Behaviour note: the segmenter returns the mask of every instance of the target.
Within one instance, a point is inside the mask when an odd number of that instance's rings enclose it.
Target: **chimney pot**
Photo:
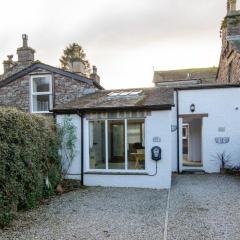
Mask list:
[[[4,73],[8,72],[10,68],[12,68],[14,66],[13,59],[13,55],[8,55],[7,57],[8,59],[4,61],[3,62]]]
[[[26,34],[22,34],[23,46],[23,47],[27,48],[28,46],[28,35]]]
[[[92,70],[93,70],[93,74],[97,74],[97,67],[93,65]]]
[[[237,0],[228,0],[227,3],[227,12],[230,13],[233,11],[236,11],[236,8]]]
[[[28,38],[27,34],[22,34],[22,39],[23,43],[22,47],[18,48],[17,51],[18,58],[18,62],[22,64],[28,64],[34,61],[34,56],[35,50],[28,46]]]
[[[100,78],[97,73],[97,67],[95,66],[92,67],[92,72],[90,76],[90,78],[94,80],[99,83],[100,83]]]
[[[7,55],[8,61],[11,62],[13,61],[13,55]]]

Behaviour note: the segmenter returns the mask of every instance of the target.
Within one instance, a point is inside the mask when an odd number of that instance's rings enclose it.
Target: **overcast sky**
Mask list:
[[[153,69],[161,70],[199,67],[218,66],[221,43],[219,35],[220,24],[226,12],[226,0],[102,0],[41,0],[37,1],[31,0],[1,1],[0,28],[0,61],[4,60],[8,54],[14,54],[16,60],[16,48],[21,46],[21,34],[26,33],[29,37],[29,45],[36,50],[36,59],[54,66],[59,66],[59,59],[65,46],[72,42],[78,42],[84,49],[91,64],[97,65],[102,85],[106,88],[120,88],[152,86]]]

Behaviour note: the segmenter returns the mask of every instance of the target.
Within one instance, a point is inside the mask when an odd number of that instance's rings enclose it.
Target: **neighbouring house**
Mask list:
[[[18,61],[13,61],[13,55],[9,55],[7,60],[3,62],[4,67],[4,71],[3,75],[0,75],[0,106],[11,107],[16,107],[21,110],[34,113],[49,113],[49,110],[58,105],[74,100],[74,99],[90,92],[93,92],[98,89],[104,89],[100,84],[99,77],[97,74],[97,70],[95,66],[93,66],[93,71],[89,78],[85,76],[84,69],[81,61],[77,61],[72,64],[72,71],[65,71],[59,68],[53,67],[35,60],[34,58],[35,50],[28,46],[28,38],[25,34],[22,36],[23,40],[23,46],[17,49]]]
[[[220,59],[219,66],[219,70],[217,76],[217,83],[240,83],[240,11],[236,9],[236,0],[227,0],[227,14],[222,23],[221,30],[222,46]]]
[[[176,70],[160,71],[154,71],[153,82],[155,86],[170,86],[168,87],[174,86],[178,86],[198,84],[208,84],[215,83],[218,69],[217,67],[212,67],[210,68],[203,68],[183,69]]]

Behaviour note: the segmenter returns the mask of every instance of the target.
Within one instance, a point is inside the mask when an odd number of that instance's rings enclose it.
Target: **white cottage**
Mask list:
[[[69,178],[80,179],[86,186],[103,186],[126,187],[153,188],[170,188],[172,172],[193,171],[204,171],[208,173],[219,172],[221,164],[220,157],[225,158],[230,166],[240,164],[240,130],[237,124],[240,118],[240,90],[239,85],[209,85],[209,84],[175,88],[162,87],[149,88],[99,91],[79,98],[74,101],[54,109],[58,124],[62,124],[66,118],[70,119],[76,128],[77,140],[75,144],[75,158],[72,163],[67,176]]]

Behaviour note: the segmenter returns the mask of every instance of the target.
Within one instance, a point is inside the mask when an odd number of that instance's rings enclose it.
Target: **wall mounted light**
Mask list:
[[[190,110],[191,112],[195,112],[195,105],[193,104],[190,105]]]

